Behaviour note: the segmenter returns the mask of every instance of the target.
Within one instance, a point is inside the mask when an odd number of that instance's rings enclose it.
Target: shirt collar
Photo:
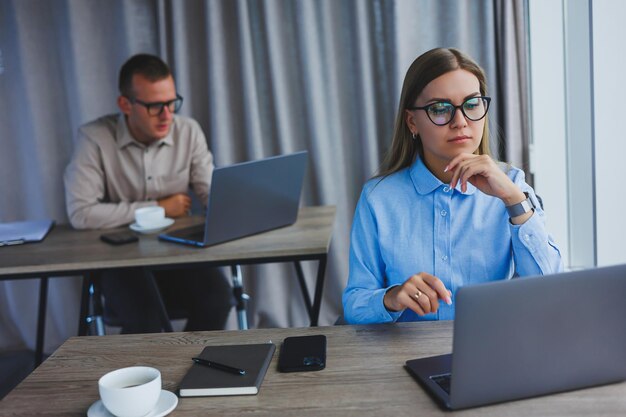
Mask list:
[[[139,142],[132,137],[128,128],[126,118],[122,112],[118,117],[117,130],[117,136],[118,148],[121,150],[128,146],[133,145],[143,148],[147,146]],[[172,137],[172,133],[177,116],[174,116],[174,121],[167,136],[155,143],[160,146],[166,145],[173,146],[174,142]]]
[[[423,162],[419,156],[418,156],[413,164],[409,169],[410,176],[416,190],[421,195],[425,195],[430,193],[445,184],[432,174],[432,173]],[[460,193],[467,195],[474,194],[476,190],[475,186],[468,182],[466,192],[463,193],[460,188],[460,182],[456,185],[455,190]]]

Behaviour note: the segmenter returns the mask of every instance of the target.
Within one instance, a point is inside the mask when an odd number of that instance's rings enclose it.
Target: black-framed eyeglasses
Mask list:
[[[486,96],[476,96],[465,100],[461,105],[456,106],[449,102],[445,101],[432,103],[422,107],[415,106],[407,109],[410,110],[424,110],[431,121],[436,125],[443,126],[451,122],[455,115],[457,109],[460,109],[464,116],[471,121],[479,121],[485,117],[489,108],[491,98]]]
[[[175,99],[165,102],[152,102],[148,103],[132,97],[127,97],[130,102],[134,104],[139,104],[145,107],[147,111],[150,116],[156,116],[160,115],[163,111],[166,106],[171,113],[176,113],[181,108],[183,101],[183,97],[177,94]]]

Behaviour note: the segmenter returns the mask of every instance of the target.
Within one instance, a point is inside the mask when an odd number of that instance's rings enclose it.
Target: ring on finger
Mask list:
[[[415,293],[413,297],[416,299],[414,300],[418,300],[419,298],[422,294],[422,292],[418,289],[416,293]]]

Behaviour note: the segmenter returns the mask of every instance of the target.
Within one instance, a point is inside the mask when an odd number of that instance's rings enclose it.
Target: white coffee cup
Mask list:
[[[165,211],[163,207],[157,206],[148,206],[150,207],[145,207],[135,210],[135,220],[138,226],[144,228],[148,228],[156,226],[162,224],[165,218]]]
[[[152,367],[136,366],[118,369],[110,372],[101,377],[98,382],[99,392],[102,402],[108,411],[118,417],[139,417],[144,416],[150,412],[156,405],[161,393],[161,374],[159,370]]]

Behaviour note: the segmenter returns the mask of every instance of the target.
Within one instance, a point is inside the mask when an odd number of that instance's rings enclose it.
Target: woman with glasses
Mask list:
[[[511,278],[514,274],[525,276],[556,273],[562,269],[560,252],[545,229],[544,215],[533,190],[525,181],[524,171],[496,161],[490,155],[487,116],[491,100],[488,96],[484,71],[470,58],[456,49],[436,48],[421,55],[410,66],[404,79],[391,147],[376,177],[366,183],[357,206],[352,226],[348,283],[343,295],[344,316],[349,323],[374,323],[423,320],[448,320],[454,318],[454,293],[462,286]]]

